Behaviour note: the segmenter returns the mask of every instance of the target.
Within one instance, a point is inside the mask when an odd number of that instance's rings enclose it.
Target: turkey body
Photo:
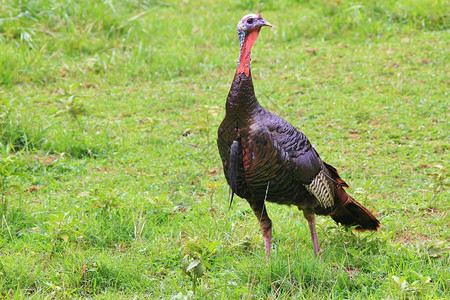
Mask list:
[[[236,194],[250,202],[263,202],[264,200],[280,204],[295,205],[302,209],[307,208],[314,209],[319,206],[317,201],[307,190],[304,186],[314,178],[324,166],[316,152],[305,135],[285,120],[263,108],[255,99],[252,107],[240,108],[237,113],[228,113],[218,129],[218,147],[222,160],[227,181],[231,184],[229,168],[230,162],[230,149],[233,142],[237,141],[239,145],[236,185]],[[241,85],[250,85],[251,81],[242,74],[241,77],[234,80],[241,82]]]

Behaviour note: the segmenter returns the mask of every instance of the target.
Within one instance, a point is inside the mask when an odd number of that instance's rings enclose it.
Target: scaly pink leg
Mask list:
[[[256,202],[252,203],[249,203],[254,213],[258,220],[264,240],[264,247],[267,260],[270,256],[271,247],[272,227],[272,223],[267,213],[266,208],[264,202]]]
[[[315,216],[314,212],[307,211],[303,211],[305,219],[306,218],[307,219],[313,244],[314,250],[314,254],[319,257],[322,262],[322,260],[319,245],[318,238],[316,230],[315,221]]]
[[[264,238],[264,246],[265,250],[266,258],[269,259],[271,250],[271,242],[272,232],[272,228],[269,228],[264,234],[263,232]]]

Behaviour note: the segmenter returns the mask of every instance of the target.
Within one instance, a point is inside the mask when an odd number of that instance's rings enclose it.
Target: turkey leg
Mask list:
[[[263,201],[259,203],[249,203],[254,213],[257,218],[260,225],[261,231],[264,238],[264,246],[265,250],[266,258],[270,257],[271,246],[272,228],[272,222],[267,213],[266,207]]]
[[[311,237],[313,242],[314,252],[315,255],[320,257],[321,260],[317,233],[316,231],[315,220],[315,216],[314,212],[305,210],[303,212],[305,218],[307,219],[310,231]]]

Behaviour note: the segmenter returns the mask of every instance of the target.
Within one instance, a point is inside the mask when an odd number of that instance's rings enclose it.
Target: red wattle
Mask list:
[[[259,36],[260,28],[257,29],[252,31],[245,37],[241,50],[239,61],[239,65],[236,71],[236,74],[239,74],[244,73],[248,78],[250,74],[251,49]]]

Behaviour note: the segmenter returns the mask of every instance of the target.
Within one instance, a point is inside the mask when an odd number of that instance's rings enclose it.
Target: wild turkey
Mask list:
[[[258,220],[263,234],[266,255],[270,255],[272,224],[266,209],[265,201],[288,205],[295,205],[301,210],[308,222],[315,254],[319,254],[319,245],[315,225],[315,214],[331,216],[335,221],[348,226],[356,226],[356,230],[377,230],[381,224],[372,213],[347,194],[343,187],[349,187],[340,177],[335,168],[321,160],[318,154],[304,134],[286,121],[263,108],[256,99],[250,69],[250,52],[263,26],[273,26],[259,15],[251,14],[243,17],[238,24],[237,31],[240,43],[240,53],[238,65],[226,102],[226,115],[218,130],[218,146],[226,179],[231,189],[231,205],[234,193],[247,200]]]

